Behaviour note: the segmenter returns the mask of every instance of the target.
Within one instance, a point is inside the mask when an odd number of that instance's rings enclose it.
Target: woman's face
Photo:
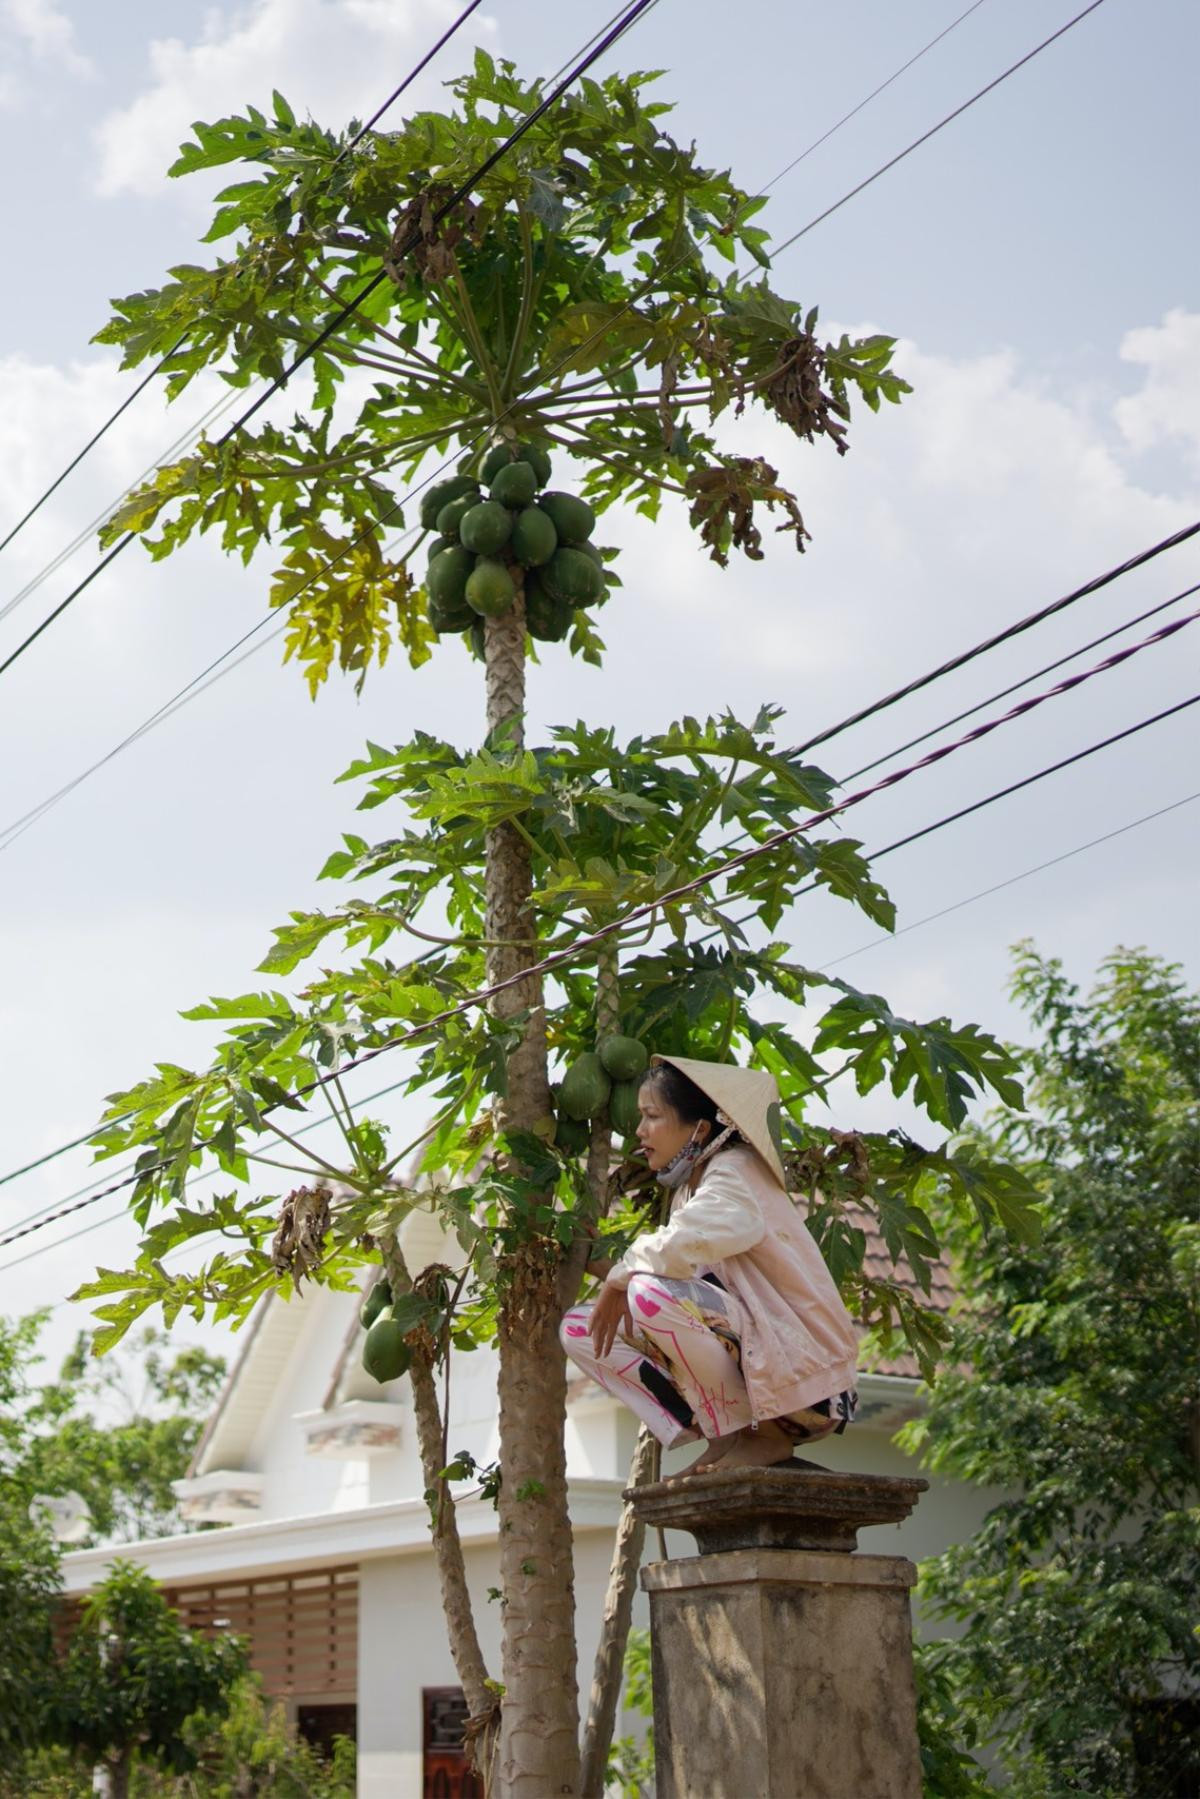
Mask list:
[[[639,1093],[640,1123],[637,1132],[637,1139],[650,1168],[656,1172],[664,1168],[690,1140],[697,1126],[683,1121],[663,1099],[654,1083],[645,1083]],[[698,1128],[701,1140],[708,1135],[708,1126],[703,1121]]]

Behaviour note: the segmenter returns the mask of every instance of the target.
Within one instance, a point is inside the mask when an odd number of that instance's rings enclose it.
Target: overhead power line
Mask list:
[[[898,938],[964,909],[1010,887],[1169,814],[1200,799],[1199,791],[1125,824],[989,886],[889,933],[885,933],[820,965],[820,972],[826,972],[870,950],[893,942]],[[129,1216],[128,1209],[122,1208],[49,1243],[39,1245],[0,1268],[2,1274]],[[403,1080],[364,1098],[364,1105],[405,1084]],[[331,1124],[333,1119],[319,1119],[297,1131],[297,1136],[321,1125]],[[207,1177],[206,1172],[196,1171],[187,1184]]]
[[[0,609],[1,622],[73,556],[115,510],[128,493],[195,438],[214,413],[230,409],[237,400],[236,391],[224,397],[152,461],[150,465],[37,574]],[[840,119],[764,184],[762,192],[768,191],[896,81],[985,2],[977,0]],[[1,551],[120,415],[162,368],[186,339],[186,335],[161,359],[127,399],[0,544]],[[333,166],[350,153],[450,37],[481,0],[474,0],[409,76],[338,155]],[[621,15],[622,7],[581,48],[586,51]],[[568,65],[564,63],[549,80],[556,81]],[[654,0],[644,17],[660,2]]]
[[[181,694],[175,696],[173,700],[168,702],[161,708],[148,720],[133,733],[116,746],[114,750],[88,769],[83,772],[82,775],[61,789],[55,794],[48,796],[47,800],[42,802],[36,807],[9,826],[4,833],[0,834],[0,849],[7,847],[10,842],[14,840],[16,836],[23,835],[25,830],[29,828],[31,824],[35,822],[70,792],[82,781],[86,779],[115,755],[135,741],[156,723],[161,722],[165,717],[170,716],[173,712],[183,700],[184,695],[189,689],[185,689]],[[87,579],[78,589],[76,589],[74,594],[68,595],[62,606],[45,621],[44,624],[50,623],[57,614],[57,612],[65,608],[78,593],[102,570],[117,552],[125,547],[125,545],[134,534],[132,532],[128,537],[121,542]],[[914,62],[918,60],[922,55],[951,30],[976,8],[972,7],[967,9],[966,13],[960,15],[946,30],[924,47],[922,51],[918,52],[916,56],[912,58],[886,82],[882,85],[885,87]],[[584,49],[588,49],[597,41],[597,37],[604,36],[606,43],[616,42],[616,37],[622,34],[624,30],[628,29],[628,25],[634,21],[631,19],[624,25],[620,29],[615,35],[612,35],[609,28],[613,25],[615,21],[623,17],[623,12],[619,12],[609,21],[608,26],[602,28],[602,32],[594,35],[588,42]],[[308,581],[305,586],[309,585],[314,581],[319,578],[321,574],[328,572],[329,568],[336,565],[336,562],[350,550],[361,539],[356,539],[352,544],[343,547],[338,556],[317,570],[310,576]],[[443,469],[449,466],[449,461],[446,461],[428,477],[415,488],[405,495],[405,499],[411,498],[413,494],[419,492],[441,473]],[[766,185],[768,188],[784,175],[790,167],[795,166],[795,163],[801,160],[810,152],[806,151],[801,153],[801,156],[795,159],[792,164],[786,165],[785,169],[781,170],[778,175],[772,178]],[[800,232],[795,234],[781,247],[787,247],[787,244],[795,241],[807,231],[812,228],[812,224],[819,222],[819,220],[814,220]],[[851,114],[846,115],[846,118],[853,116],[853,112],[859,111],[877,92],[882,91],[882,88],[875,90],[862,102],[855,108]],[[25,644],[19,647],[16,653],[18,655],[29,645],[38,634],[36,631],[31,638],[27,639]],[[226,656],[232,655],[241,642],[246,641],[245,636],[232,647],[230,651],[226,652]],[[386,522],[386,517],[384,519],[373,521],[373,524],[368,528],[368,532],[379,525]],[[657,4],[657,0],[650,0],[650,5],[643,7],[643,13],[650,10],[654,4]],[[832,135],[833,131],[837,130],[844,121],[844,119],[834,126],[826,136]],[[600,331],[593,334],[592,339],[587,340],[591,343],[604,333]],[[391,513],[386,516],[390,516],[399,509],[401,502],[397,502],[397,505],[391,509]],[[8,666],[8,662],[0,664],[0,674],[2,674]],[[1021,61],[1023,62],[1028,61],[1033,55],[1037,54],[1036,49]],[[265,618],[254,630],[257,631],[266,622]],[[203,680],[203,674],[197,678],[197,682]],[[813,742],[825,740],[823,738],[812,740]],[[190,683],[189,688],[195,685],[197,683]],[[1100,0],[1095,0],[1096,5],[1100,3]],[[360,294],[358,303],[360,303],[362,297]],[[222,661],[226,658],[218,658],[218,661]],[[997,85],[997,82],[993,82],[991,86]],[[314,346],[310,346],[309,354]],[[574,350],[571,355],[578,354]],[[16,660],[14,655],[10,660]],[[675,258],[676,263],[681,259]],[[1038,48],[1045,48],[1044,44]],[[965,110],[965,108],[960,108],[959,111]],[[608,329],[607,324],[603,329]],[[511,407],[506,410],[511,412]],[[982,0],[978,0],[978,3],[982,3]],[[1046,40],[1047,43],[1054,40]],[[448,204],[454,204],[453,200]],[[238,429],[237,425],[232,429]],[[816,146],[809,146],[810,149]],[[206,670],[205,675],[210,671]],[[1022,65],[1018,64],[1014,68]],[[39,627],[39,631],[44,627]],[[1069,27],[1063,27],[1064,30]],[[1077,595],[1071,597],[1080,597]],[[928,678],[937,678],[933,676]],[[812,747],[810,745],[803,747]],[[267,394],[264,398],[269,397]],[[1005,78],[1001,77],[997,80]],[[990,90],[982,90],[985,92]],[[1196,528],[1200,529],[1200,525]],[[1006,73],[1011,73],[1011,70]],[[367,532],[364,532],[364,537]],[[893,159],[893,161],[900,159]]]
[[[1166,540],[1161,544],[1144,553],[1140,556],[1131,560],[1128,564],[1122,565],[1121,569],[1115,571],[1111,571],[1105,577],[1101,577],[1097,583],[1089,585],[1083,589],[1078,590],[1072,595],[1059,602],[1050,608],[1045,609],[1041,614],[1035,615],[1024,621],[1018,626],[1013,628],[1010,633],[1003,634],[983,645],[978,646],[971,652],[966,653],[963,657],[957,659],[951,663],[943,665],[940,669],[934,671],[922,681],[910,684],[910,687],[895,694],[890,696],[884,701],[876,703],[874,707],[865,709],[862,713],[854,715],[854,717],[833,728],[829,731],[825,733],[819,738],[811,740],[809,745],[802,746],[802,750],[794,753],[802,753],[803,748],[807,748],[819,741],[823,741],[841,731],[849,727],[850,724],[857,722],[863,718],[870,715],[871,711],[882,709],[884,705],[889,705],[895,703],[898,699],[904,697],[906,692],[916,691],[917,687],[925,684],[929,681],[937,678],[942,674],[948,672],[953,667],[959,666],[965,661],[969,660],[975,655],[981,654],[984,649],[992,647],[997,643],[1003,640],[1005,635],[1014,635],[1019,631],[1027,628],[1034,623],[1039,622],[1040,618],[1045,616],[1049,616],[1050,612],[1060,609],[1063,606],[1082,596],[1083,593],[1093,590],[1093,585],[1103,585],[1108,580],[1116,578],[1117,574],[1126,572],[1131,568],[1139,565],[1140,562],[1149,560],[1155,555],[1160,553],[1165,549],[1174,546],[1175,541],[1181,541],[1185,538],[1193,534],[1196,530],[1200,530],[1200,522],[1198,524],[1179,534],[1174,538]],[[24,815],[22,819],[14,822],[14,825],[8,828],[9,833],[6,837],[6,841],[0,842],[0,848],[7,847],[7,843],[12,841],[15,835],[20,835],[23,831],[26,828],[47,810],[59,799],[66,796],[69,791],[82,780],[87,778],[87,776],[101,766],[130,743],[138,738],[156,722],[161,722],[163,718],[170,715],[173,711],[177,709],[179,704],[183,702],[185,696],[191,688],[196,686],[204,677],[209,671],[205,670],[201,676],[197,677],[195,682],[188,684],[188,688],[185,688],[155,714],[126,739],[104,758],[87,770],[73,782],[68,784],[67,787],[61,790],[55,795],[50,796],[48,800],[44,802],[38,807],[33,809],[32,813]],[[967,12],[961,15],[938,37],[932,40],[914,57],[899,70],[896,73],[889,81],[884,83],[883,87],[890,85],[890,81],[895,79],[897,75],[902,73],[916,61],[942,37],[950,30],[959,23],[976,8],[967,8]],[[1055,40],[1052,38],[1047,40],[1030,53],[1011,69],[1005,72],[1005,76],[999,77],[978,95],[974,98],[982,97],[982,93],[988,92],[1010,73],[1028,61],[1050,42]],[[67,1148],[78,1146],[74,1144],[63,1146],[58,1150],[51,1152],[45,1157],[40,1159],[35,1163],[31,1164],[25,1169],[15,1171],[8,1176],[0,1178],[0,1184],[3,1184],[4,1180],[16,1178],[19,1173],[26,1172],[30,1168],[42,1165],[46,1161],[51,1159],[58,1154],[65,1153]],[[840,128],[841,124],[845,123],[847,119],[862,108],[870,99],[874,98],[875,93],[882,91],[882,88],[872,91],[859,106],[852,110],[852,113],[847,115],[834,126],[826,136],[832,135],[832,131]],[[217,658],[218,662],[222,661],[236,649],[243,642],[256,631],[260,629],[267,622],[267,618],[263,618],[259,623],[251,632],[246,634],[233,646],[231,650],[226,652],[225,657]],[[766,185],[771,186],[797,162],[803,159],[815,145],[811,145],[808,150],[802,152],[800,157],[794,159],[792,164],[787,165],[784,170],[781,170],[777,176],[772,178]],[[817,223],[821,221],[819,218],[813,221],[801,231],[794,234],[792,238],[788,239],[781,248],[785,248],[796,241]],[[449,466],[449,461],[441,465],[427,480],[422,482],[412,491],[419,492],[424,487],[447,467]],[[1093,6],[1085,9],[1085,13],[1078,15],[1075,20],[1070,21],[1068,25],[1063,27],[1059,33],[1053,34],[1056,36],[1062,35],[1062,31],[1069,29],[1071,24],[1078,22],[1078,19],[1086,15],[1087,11],[1095,10]],[[886,168],[894,166],[897,161],[902,160],[902,156],[894,159],[876,174],[886,172]],[[956,113],[949,116],[956,117],[963,111],[966,110],[966,105],[972,104],[973,100],[960,107]],[[657,0],[650,0],[650,5],[643,8],[643,14],[652,9],[653,5],[657,3]],[[597,339],[602,333],[597,331],[588,342],[589,345]],[[828,216],[829,212],[838,209],[834,206],[821,216]],[[585,48],[596,41],[596,37],[593,37]],[[622,16],[620,13],[613,16],[614,20]],[[1099,4],[1101,0],[1095,0],[1095,4]],[[838,203],[839,206],[846,202],[843,201]],[[610,41],[616,42],[615,36]],[[631,302],[626,302],[627,309]],[[942,122],[948,123],[949,119]],[[933,134],[927,133],[926,137]],[[869,185],[869,183],[865,183],[861,185]],[[4,670],[0,668],[0,674]],[[965,714],[961,716],[969,716],[969,714]],[[674,259],[677,263],[679,258]],[[213,664],[210,669],[217,665]],[[1152,720],[1151,722],[1157,722],[1157,720]],[[626,25],[622,30],[627,29]],[[404,497],[411,497],[411,494]],[[940,126],[934,129],[940,129]],[[573,355],[578,352],[572,352]]]
[[[952,914],[1094,848],[1111,841],[1149,822],[1156,820],[1200,799],[1200,791],[1155,810],[1000,881],[872,940],[821,964],[820,971],[824,972],[885,943],[890,943],[901,937]],[[940,825],[926,828],[938,829]]]
[[[1102,4],[1102,0],[1092,0],[1092,4],[1028,53],[970,99],[941,121],[921,138],[877,170],[865,181],[859,184],[857,188],[820,214],[776,248],[774,254],[778,255],[804,236],[825,218],[830,215],[903,159],[922,143],[964,112],[976,102],[1023,66],[1098,6]],[[567,77],[535,112],[529,116],[509,142],[514,142],[519,134],[527,129],[547,106],[551,104],[576,75],[598,58],[608,48],[613,44],[641,17],[657,4],[657,0],[637,0],[637,3],[613,17],[620,22],[611,29],[606,29],[599,49],[585,57],[572,74]],[[0,664],[0,676],[4,673],[10,665],[22,655],[41,634],[86,588],[131,541],[135,533],[128,533],[79,586],[66,596],[64,600],[18,648],[7,660]],[[354,297],[340,313],[324,329],[318,338],[303,351],[281,379],[285,380],[324,342],[367,297],[384,278],[382,269],[367,287]],[[239,419],[231,429],[219,442],[223,443],[251,417],[276,389],[280,382],[276,380],[270,387]],[[503,152],[506,146],[502,146],[472,178],[472,182],[477,181],[494,163]],[[901,73],[936,43],[939,39],[935,39],[898,71],[897,75]],[[460,190],[459,195],[453,196],[446,204],[446,210],[455,205],[464,192],[469,191],[470,182],[465,190]],[[860,110],[875,94],[871,94],[854,111]],[[439,211],[435,216],[435,222],[444,216],[444,211]],[[954,21],[947,31],[954,28],[964,15]],[[781,176],[776,176],[766,185],[771,186]],[[607,321],[604,330],[610,329],[612,321]],[[838,129],[843,120],[826,135],[832,135],[832,131]],[[589,343],[603,333],[595,333]],[[804,151],[798,161],[809,152]],[[627,301],[625,311],[632,303]],[[589,45],[597,41],[594,36]]]
[[[1200,609],[1086,670],[1018,704],[1005,713],[976,727],[955,741],[932,750],[918,760],[864,788],[728,858],[709,871],[627,911],[623,916],[575,940],[570,946],[466,996],[452,1005],[296,1089],[294,1096],[300,1099],[383,1055],[439,1028],[466,1012],[481,1007],[505,991],[555,971],[612,936],[654,918],[670,906],[938,762],[1031,711],[1169,637],[1200,618]],[[170,1164],[170,1157],[113,1183],[87,1198],[0,1238],[1,1248],[117,1191]],[[1115,742],[1200,702],[1199,693],[1110,739]],[[1084,751],[1056,766],[1063,766],[1092,752]],[[979,802],[955,815],[962,816],[988,802]],[[925,833],[913,833],[903,843]]]
[[[830,139],[930,51],[984,4],[984,0],[974,0],[971,4],[942,30],[846,113],[795,157],[766,184],[763,191],[767,191],[802,163],[810,155]]]
[[[136,400],[163,370],[184,345],[190,334],[189,326],[90,438],[0,542],[0,553],[5,549]],[[335,169],[345,155],[351,152],[398,99],[483,1],[471,0],[422,59],[417,63],[360,130],[339,152],[332,165]],[[2,619],[24,595],[20,595],[0,612]]]
[[[980,642],[807,739],[790,753],[799,756],[896,704],[1002,644],[1013,639],[1091,594],[1101,589],[1200,533],[1199,519],[1049,604]]]
[[[836,201],[776,248],[775,254],[782,253],[918,149],[1078,24],[1102,4],[1104,0],[1092,0],[1090,4],[937,123]]]
[[[1183,706],[1170,708],[1134,726],[1105,738],[1083,750],[1063,758],[1031,775],[1012,783],[976,802],[970,804],[924,828],[871,853],[869,859],[874,862],[913,842],[992,804],[1049,776],[1125,739],[1191,705],[1193,701],[1186,701]],[[1040,703],[1042,699],[1067,691],[1098,673],[1117,665],[1143,649],[1163,639],[1194,620],[1199,615],[1194,613],[1169,626],[1141,643],[1131,646],[1090,670],[1070,679],[1048,693],[1013,710],[1006,718],[1016,716]],[[91,1140],[95,1133],[91,1131],[0,1177],[0,1186],[8,1183]],[[798,889],[795,898],[815,890],[819,883],[815,880]],[[926,762],[938,759],[949,750],[935,753],[916,767],[924,766]],[[1007,689],[1000,697],[1005,697],[1013,689]],[[120,1118],[108,1122],[122,1122]],[[881,760],[891,760],[891,755]],[[951,745],[950,750],[960,746]],[[1187,589],[1188,594],[1196,589]],[[1106,637],[1096,641],[1106,641]],[[967,737],[964,742],[973,740]],[[889,784],[884,781],[881,786]]]
[[[1200,583],[1196,583],[1147,609],[994,693],[844,776],[840,784],[845,785],[946,730],[951,728],[1061,667],[1164,611],[1200,590]]]
[[[115,745],[68,781],[0,830],[0,854],[7,849],[75,790],[152,730],[169,719],[284,633],[289,619],[273,609],[265,614],[232,644]],[[257,636],[273,621],[277,627],[239,657],[235,653]],[[417,528],[412,528],[384,548],[387,555],[408,538],[417,536]]]
[[[633,0],[620,21],[522,121],[474,171],[431,215],[430,229],[442,221],[555,103],[566,89],[627,32],[656,0]],[[276,392],[346,323],[389,276],[382,266],[335,314],[255,400],[243,410],[214,446],[220,448],[240,432]],[[96,566],[0,664],[0,677],[13,665],[137,536],[138,532],[128,531]]]

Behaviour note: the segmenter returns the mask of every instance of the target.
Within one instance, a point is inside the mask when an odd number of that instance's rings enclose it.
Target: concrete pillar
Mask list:
[[[649,1525],[688,1531],[698,1539],[699,1555],[649,1564],[641,1571],[651,1616],[657,1799],[921,1799],[922,1781],[917,1739],[909,1595],[916,1569],[904,1558],[857,1554],[854,1547],[859,1526],[904,1519],[927,1484],[921,1480],[833,1473],[796,1460],[776,1469],[735,1471],[664,1481],[638,1491],[633,1503]]]

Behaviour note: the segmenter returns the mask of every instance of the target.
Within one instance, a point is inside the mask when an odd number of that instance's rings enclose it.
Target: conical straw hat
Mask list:
[[[703,1091],[736,1126],[742,1136],[760,1155],[781,1185],[787,1187],[782,1160],[781,1109],[779,1090],[774,1076],[764,1071],[747,1069],[729,1064],[671,1056],[654,1055],[653,1063],[665,1062],[677,1069]]]

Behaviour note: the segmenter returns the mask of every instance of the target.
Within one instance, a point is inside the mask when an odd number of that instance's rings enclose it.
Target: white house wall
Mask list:
[[[288,1302],[277,1299],[265,1306],[192,1470],[197,1483],[229,1470],[255,1475],[262,1494],[253,1522],[120,1548],[165,1584],[180,1585],[345,1564],[360,1569],[358,1732],[362,1799],[419,1799],[421,1792],[421,1688],[458,1684],[444,1633],[407,1380],[381,1388],[362,1374],[353,1327],[361,1296],[314,1288]],[[581,1695],[586,1703],[621,1490],[636,1432],[633,1417],[592,1383],[572,1382],[567,1431],[567,1459],[575,1540]],[[864,1422],[815,1446],[812,1459],[831,1467],[909,1476],[918,1470],[889,1440],[900,1420],[920,1406],[914,1382],[867,1376],[862,1383]],[[900,1526],[864,1530],[861,1549],[921,1559],[969,1536],[1001,1494],[934,1477],[912,1517]],[[448,1453],[469,1452],[483,1466],[498,1452],[494,1353],[486,1348],[452,1357]],[[494,1510],[479,1498],[465,1498],[458,1515],[488,1665],[499,1678],[498,1612],[486,1590],[498,1584]],[[307,1445],[312,1413],[382,1401],[396,1408],[385,1413],[398,1443],[358,1454],[352,1437],[334,1454],[312,1454]],[[91,1549],[65,1557],[66,1591],[83,1593],[104,1575],[110,1552]],[[427,1220],[410,1224],[412,1264],[420,1268],[445,1249]],[[694,1554],[691,1538],[671,1533],[668,1553]],[[664,1459],[665,1474],[696,1453],[691,1448]],[[646,1621],[640,1594],[635,1619]]]

